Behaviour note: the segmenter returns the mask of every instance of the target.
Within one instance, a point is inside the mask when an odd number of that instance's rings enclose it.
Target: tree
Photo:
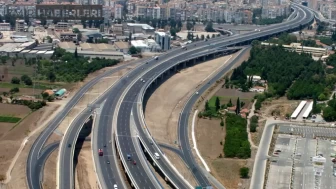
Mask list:
[[[75,58],[79,58],[78,57],[77,47],[75,49],[74,56]]]
[[[201,36],[201,40],[204,40],[205,38],[203,34]]]
[[[43,91],[42,96],[44,100],[48,99],[49,95],[49,93],[45,92],[44,93]]]
[[[49,81],[51,82],[55,82],[56,80],[56,74],[55,76],[54,72],[50,71],[48,74],[48,76],[47,76]]]
[[[240,114],[240,105],[241,105],[239,97],[237,98],[236,107],[236,111],[235,109],[236,115]]]
[[[196,41],[199,41],[199,37],[200,36],[196,35]]]
[[[129,53],[132,54],[137,54],[138,52],[137,53],[137,48],[133,46],[132,45],[129,49]]]
[[[21,81],[22,81],[27,85],[32,85],[32,81],[30,77],[26,75],[22,75],[21,77]]]
[[[2,103],[2,99],[3,100],[1,96],[0,97],[0,103]]]
[[[241,178],[248,178],[249,170],[249,168],[247,167],[242,167],[240,170],[240,174]]]
[[[1,56],[1,60],[2,64],[6,64],[8,57],[6,56]]]
[[[218,96],[216,97],[215,106],[217,112],[220,108],[220,100]]]
[[[209,21],[206,26],[205,29],[205,31],[210,32],[215,32],[215,30],[213,28],[212,21]]]
[[[336,98],[335,94],[336,95],[334,92],[332,98],[333,99],[335,99]]]
[[[315,114],[320,113],[319,108],[317,106],[317,101],[315,97],[314,96],[313,102],[312,113]]]
[[[176,37],[176,29],[174,28],[170,28],[170,32],[171,36]]]
[[[193,27],[192,23],[188,21],[187,22],[187,26],[186,24],[187,30],[191,30]]]
[[[129,44],[131,44],[132,37],[132,33],[130,31],[128,39]]]
[[[227,105],[227,107],[232,107],[233,105],[231,99],[230,99]]]
[[[216,37],[215,34],[212,34],[212,38],[215,38]]]
[[[221,120],[220,125],[221,126],[223,127],[224,126],[224,122],[225,121]]]
[[[208,39],[210,39],[209,33],[206,37]]]
[[[205,111],[211,110],[210,109],[209,105],[208,101],[208,99],[205,103]]]
[[[11,83],[16,84],[20,84],[20,79],[16,77],[13,77],[11,81]]]

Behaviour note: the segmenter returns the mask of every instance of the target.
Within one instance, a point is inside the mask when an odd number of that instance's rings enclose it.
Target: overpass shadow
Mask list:
[[[91,141],[91,138],[88,136],[91,134],[92,130],[93,120],[92,116],[90,116],[86,123],[85,123],[80,131],[78,138],[76,142],[74,156],[73,163],[74,161],[73,168],[73,175],[75,175],[75,171],[77,167],[78,161],[79,156],[80,152],[84,146],[84,142],[87,141]],[[74,181],[75,189],[76,187],[76,182]],[[90,147],[91,149],[91,145],[90,143]]]

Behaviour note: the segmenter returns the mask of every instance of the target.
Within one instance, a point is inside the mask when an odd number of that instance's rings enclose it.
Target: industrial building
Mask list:
[[[306,105],[307,101],[301,101],[299,105],[292,114],[291,117],[292,119],[296,119],[304,107]]]
[[[299,53],[301,53],[303,52],[311,54],[316,57],[320,57],[324,56],[328,54],[328,49],[326,48],[319,48],[313,47],[301,46],[301,44],[299,43],[292,43],[289,45],[282,45],[285,49],[291,51]],[[261,42],[263,43],[260,44],[268,46],[273,46],[273,45],[277,46],[277,44]]]

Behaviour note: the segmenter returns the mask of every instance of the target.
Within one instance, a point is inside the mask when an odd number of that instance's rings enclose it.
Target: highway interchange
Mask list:
[[[93,104],[82,112],[71,124],[62,141],[59,160],[59,188],[74,188],[73,179],[73,153],[76,140],[82,124],[92,112],[90,110],[106,100],[100,114],[96,114],[99,118],[99,124],[95,126],[99,135],[98,139],[93,139],[97,146],[104,149],[104,154],[103,158],[97,158],[98,163],[96,162],[100,184],[108,188],[112,188],[115,183],[121,188],[126,188],[125,184],[121,178],[120,171],[114,171],[119,169],[114,163],[117,156],[112,150],[115,136],[121,160],[125,163],[126,169],[132,180],[136,188],[156,188],[161,185],[149,169],[147,164],[143,164],[143,154],[137,147],[139,144],[136,136],[140,136],[145,145],[149,150],[152,155],[155,152],[161,153],[157,146],[149,144],[151,139],[143,128],[143,122],[141,114],[142,100],[139,92],[149,85],[149,81],[158,76],[162,71],[170,68],[185,58],[192,58],[198,54],[204,53],[204,49],[213,49],[238,44],[265,36],[269,36],[296,27],[300,24],[304,25],[312,20],[312,14],[308,11],[299,9],[299,15],[291,20],[285,23],[267,27],[261,31],[239,36],[233,36],[229,38],[223,38],[220,42],[217,37],[216,41],[200,42],[189,45],[187,51],[182,51],[179,49],[174,49],[159,57],[159,60],[149,60],[147,64],[141,64],[136,68],[128,73],[117,82]],[[96,78],[83,87],[73,98],[56,118],[51,122],[43,133],[38,138],[34,143],[29,155],[27,163],[27,173],[29,188],[39,188],[39,179],[33,176],[39,174],[37,169],[40,159],[40,152],[43,147],[46,140],[71,109],[79,100],[87,90],[101,79],[112,73],[107,73]],[[165,158],[162,158],[157,162],[178,188],[188,188],[188,184],[178,175]],[[190,153],[183,153],[187,164],[196,166],[195,161]],[[190,150],[190,145],[186,137],[180,137],[181,148]],[[200,185],[204,186],[209,184],[207,180],[202,175],[198,176],[194,173],[195,177]],[[134,166],[126,161],[126,154],[131,154],[133,159],[140,163]],[[133,117],[136,126],[134,135],[130,124],[131,117]],[[183,122],[180,127],[180,130],[184,130]],[[145,82],[141,82],[140,78],[144,78]],[[187,116],[186,112],[181,114]],[[107,161],[112,163],[107,165]],[[67,146],[71,144],[70,148]]]

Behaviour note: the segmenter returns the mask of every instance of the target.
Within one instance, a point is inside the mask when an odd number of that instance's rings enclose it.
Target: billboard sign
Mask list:
[[[35,5],[8,5],[7,8],[7,12],[8,14],[13,16],[20,17],[25,18],[23,17],[35,18],[36,15],[35,10]]]
[[[43,5],[36,5],[36,18],[57,19],[65,20],[80,19],[85,18],[83,19],[90,20],[99,20],[103,19],[102,5],[45,5],[41,4]]]

